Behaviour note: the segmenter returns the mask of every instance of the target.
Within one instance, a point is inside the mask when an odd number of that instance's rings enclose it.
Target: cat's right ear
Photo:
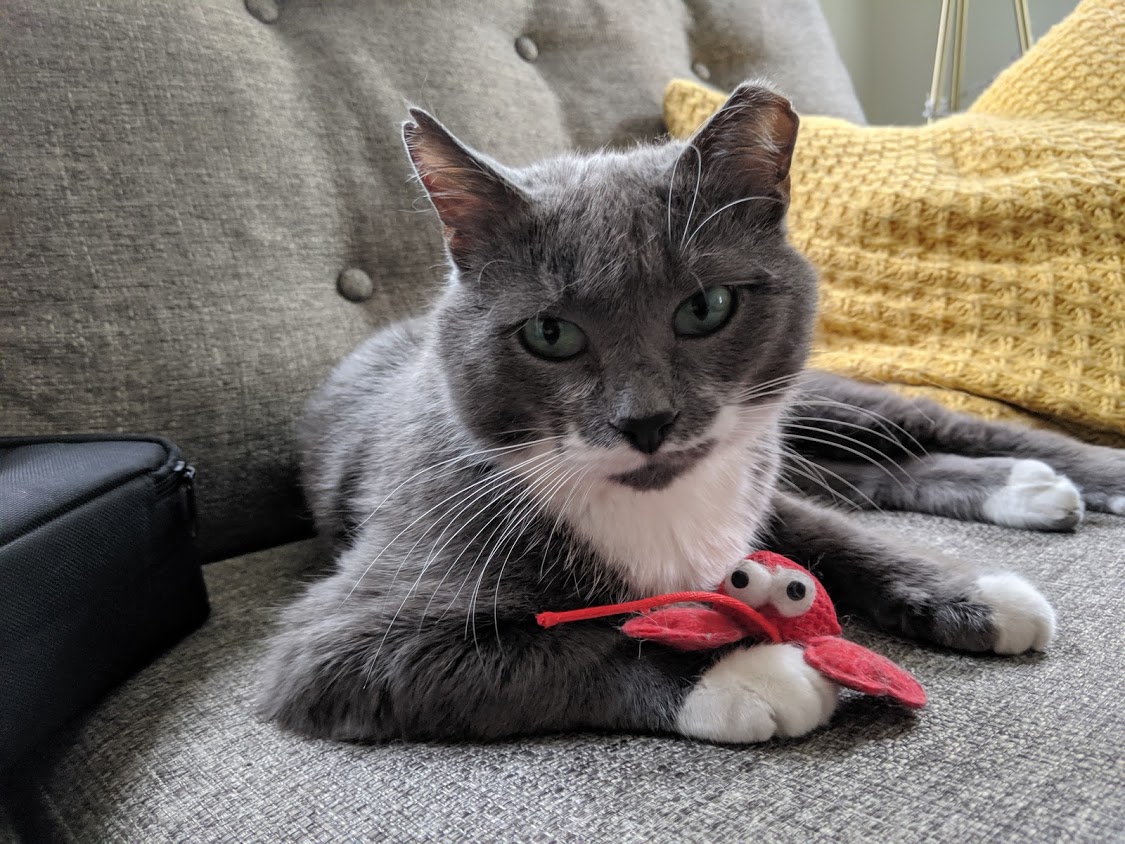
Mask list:
[[[527,201],[520,189],[503,176],[494,165],[456,139],[439,121],[423,110],[412,107],[410,113],[412,120],[403,124],[403,139],[413,166],[443,224],[446,243],[455,263],[463,267],[481,243],[502,224],[524,209]]]
[[[744,83],[734,90],[724,105],[696,131],[676,168],[683,190],[703,190],[716,202],[746,202],[757,199],[757,210],[768,218],[780,219],[788,208],[790,196],[790,170],[800,121],[787,99],[765,86],[754,83]]]

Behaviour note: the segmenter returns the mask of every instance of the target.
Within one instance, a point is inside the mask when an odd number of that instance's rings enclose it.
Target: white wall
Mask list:
[[[914,124],[923,122],[922,110],[930,87],[941,0],[820,0],[870,123],[875,124]],[[967,35],[963,76],[962,107],[967,107],[1003,67],[1020,55],[1011,0],[968,0]],[[1040,36],[1077,6],[1077,0],[1029,0],[1033,37]]]

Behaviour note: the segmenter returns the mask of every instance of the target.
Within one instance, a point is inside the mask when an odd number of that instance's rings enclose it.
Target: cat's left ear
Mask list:
[[[450,254],[459,266],[463,266],[488,236],[526,208],[527,201],[521,190],[502,175],[497,167],[454,137],[440,122],[423,110],[412,107],[410,114],[412,121],[403,124],[403,139],[415,171],[426,190],[442,222]]]
[[[743,83],[730,96],[726,102],[691,138],[676,167],[677,178],[686,189],[693,190],[698,174],[700,189],[707,191],[716,201],[727,202],[759,197],[762,212],[780,219],[788,208],[790,193],[790,169],[800,121],[787,99],[766,87],[752,83]]]

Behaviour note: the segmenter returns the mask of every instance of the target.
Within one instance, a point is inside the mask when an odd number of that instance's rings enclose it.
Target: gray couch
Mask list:
[[[7,0],[0,10],[0,434],[112,430],[156,432],[175,440],[198,467],[200,530],[214,615],[206,626],[133,678],[48,747],[20,791],[44,832],[69,841],[493,840],[1108,840],[1125,836],[1125,742],[1122,735],[1125,520],[1095,515],[1075,534],[1038,535],[909,515],[868,515],[887,530],[970,557],[1004,562],[1038,580],[1060,611],[1059,642],[1044,656],[996,660],[931,650],[850,625],[848,634],[898,660],[925,682],[932,704],[917,716],[866,698],[849,698],[831,726],[803,740],[733,749],[658,737],[567,735],[487,745],[351,746],[298,739],[254,718],[255,661],[274,614],[315,566],[317,553],[300,501],[291,424],[305,396],[337,360],[375,326],[423,307],[440,282],[440,231],[412,183],[397,134],[407,101],[428,107],[467,140],[514,164],[568,148],[620,143],[659,134],[661,90],[671,77],[697,77],[726,88],[749,76],[767,76],[792,96],[799,111],[863,118],[814,0],[607,0],[603,2],[363,2]]]

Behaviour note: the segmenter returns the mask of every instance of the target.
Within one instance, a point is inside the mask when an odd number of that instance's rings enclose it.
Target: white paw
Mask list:
[[[1084,498],[1088,509],[1092,511],[1105,512],[1117,515],[1125,515],[1125,495],[1084,491]]]
[[[992,649],[999,654],[1018,654],[1030,650],[1043,650],[1053,638],[1055,630],[1055,612],[1046,599],[1035,587],[1022,577],[1009,571],[979,576],[976,584],[979,595],[979,600],[992,608],[992,620],[996,633]]]
[[[684,701],[677,719],[677,730],[686,736],[724,743],[762,742],[776,736],[799,736],[827,723],[837,706],[839,688],[804,662],[802,648],[787,644],[767,644],[734,651],[726,655],[707,671]]]
[[[1057,473],[1048,465],[1036,460],[1019,460],[1014,463],[1005,486],[990,495],[983,504],[983,515],[991,522],[1009,527],[1054,530],[1070,529],[1078,525],[1084,516],[1085,506],[1078,488],[1066,477]]]

